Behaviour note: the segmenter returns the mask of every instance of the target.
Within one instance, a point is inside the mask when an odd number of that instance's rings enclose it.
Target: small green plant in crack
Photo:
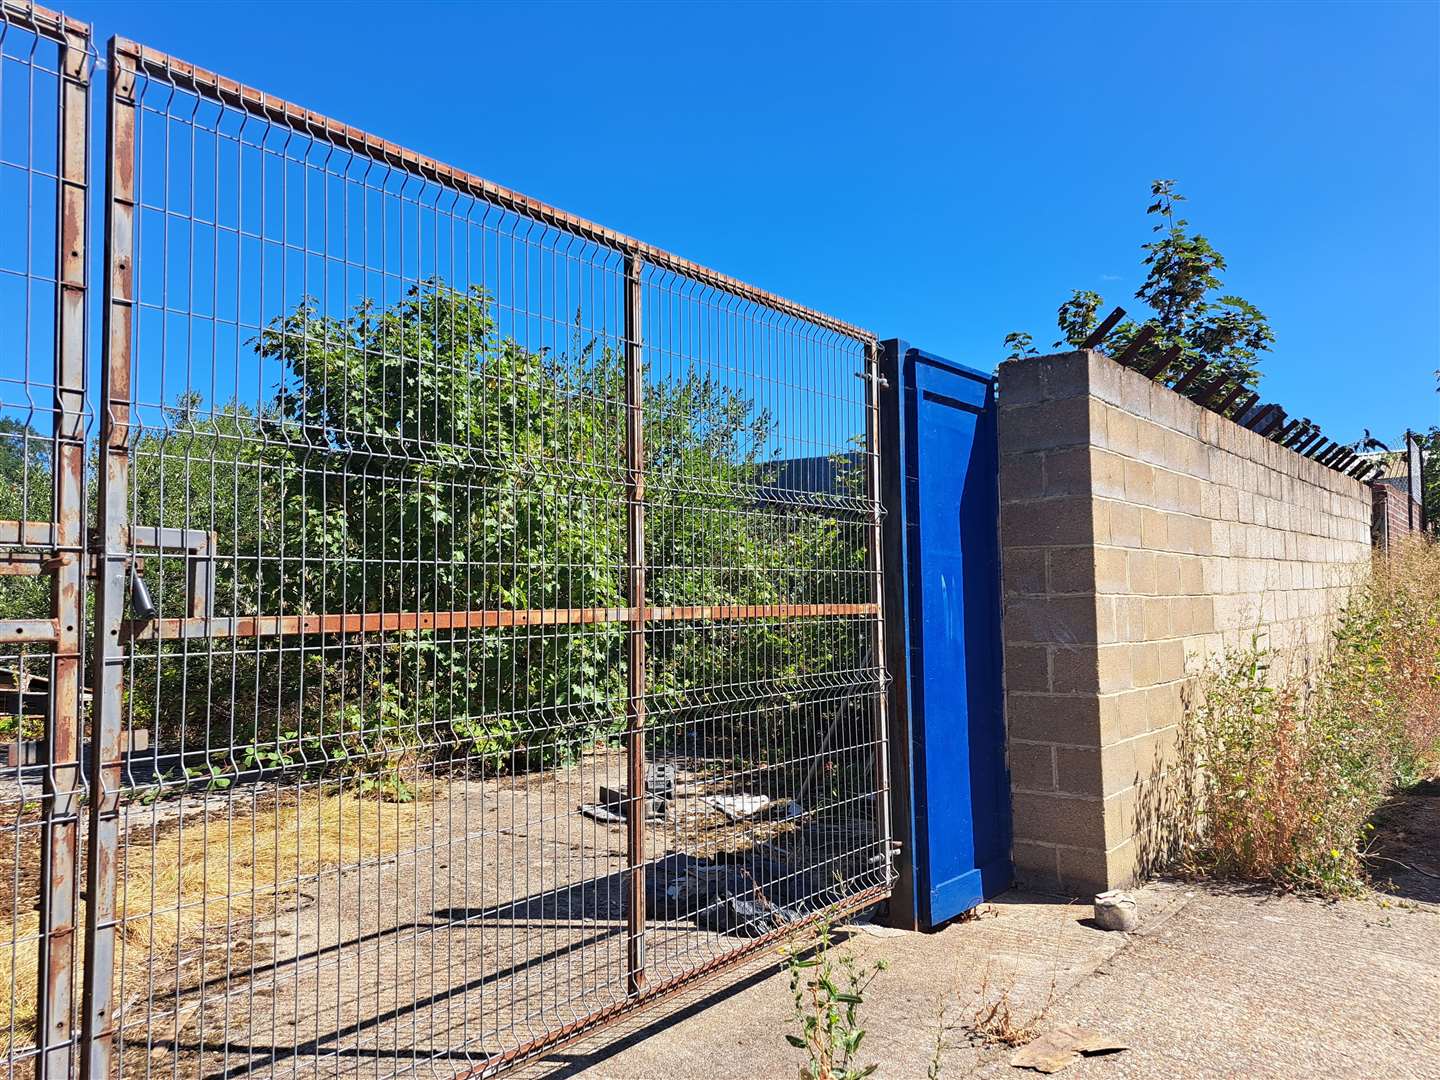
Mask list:
[[[890,966],[883,958],[867,964],[847,952],[838,955],[833,951],[829,921],[819,922],[813,942],[796,944],[783,951],[794,1007],[794,1022],[801,1034],[786,1034],[788,1044],[805,1052],[807,1060],[798,1073],[802,1080],[860,1080],[875,1073],[879,1064],[860,1065],[857,1058],[866,1032],[859,1017],[865,994],[875,977]]]

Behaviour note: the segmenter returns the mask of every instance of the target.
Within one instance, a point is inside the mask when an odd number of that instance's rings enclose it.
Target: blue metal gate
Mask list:
[[[965,911],[1010,883],[1010,809],[1002,713],[995,390],[993,377],[892,340],[883,343],[882,456],[885,474],[887,576],[895,628],[890,641],[894,829],[902,845],[900,877],[892,904],[892,920],[900,925],[931,929]]]

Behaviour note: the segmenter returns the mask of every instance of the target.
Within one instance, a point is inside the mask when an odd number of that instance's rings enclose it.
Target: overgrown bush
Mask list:
[[[1244,879],[1314,889],[1333,895],[1360,889],[1369,818],[1388,793],[1435,769],[1440,741],[1440,547],[1415,541],[1378,560],[1370,580],[1355,592],[1340,619],[1330,648],[1318,661],[1279,656],[1257,646],[1231,653],[1203,682],[1200,702],[1182,736],[1183,775],[1194,778],[1185,806],[1194,828],[1184,847],[1190,866]]]
[[[137,407],[132,423],[130,516],[137,526],[197,529],[213,535],[212,612],[217,618],[352,613],[618,609],[627,603],[624,356],[578,328],[565,350],[529,350],[498,330],[488,293],[430,279],[385,306],[365,301],[335,317],[308,300],[267,324],[249,344],[256,385],[246,399],[210,400],[193,390]],[[393,630],[383,638],[328,635],[136,642],[125,680],[127,723],[151,730],[160,750],[181,755],[179,770],[222,776],[262,767],[368,779],[413,759],[461,759],[488,771],[515,770],[561,761],[623,729],[628,691],[625,623]],[[866,517],[854,511],[860,476],[856,454],[835,455],[835,490],[789,506],[780,490],[782,431],[746,386],[694,365],[646,382],[645,393],[647,599],[656,606],[808,604],[864,601]],[[759,759],[782,758],[848,706],[824,673],[865,669],[868,639],[854,621],[794,619],[678,626],[658,623],[646,638],[653,742],[698,733],[719,717]],[[50,516],[50,440],[17,420],[0,418],[0,517],[45,520]],[[187,556],[146,551],[143,576],[161,618],[190,614]],[[11,617],[43,617],[49,610],[48,584],[38,577],[0,580],[0,608]],[[0,715],[0,737],[15,728],[16,717]]]

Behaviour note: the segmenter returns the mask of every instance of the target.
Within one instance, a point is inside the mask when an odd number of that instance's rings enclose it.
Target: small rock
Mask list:
[[[1133,931],[1138,923],[1138,909],[1135,899],[1129,894],[1120,890],[1111,890],[1094,896],[1094,921],[1101,929],[1128,932]]]

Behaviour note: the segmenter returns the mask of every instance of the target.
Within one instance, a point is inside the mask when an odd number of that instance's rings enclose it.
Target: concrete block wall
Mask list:
[[[1371,559],[1371,494],[1368,488],[1276,445],[1091,350],[1004,363],[1000,370],[999,421],[1005,677],[1016,874],[1021,883],[1080,895],[1133,881],[1159,843],[1144,797],[1168,767],[1195,676],[1212,657],[1256,637],[1280,650],[1322,649],[1346,594]]]

